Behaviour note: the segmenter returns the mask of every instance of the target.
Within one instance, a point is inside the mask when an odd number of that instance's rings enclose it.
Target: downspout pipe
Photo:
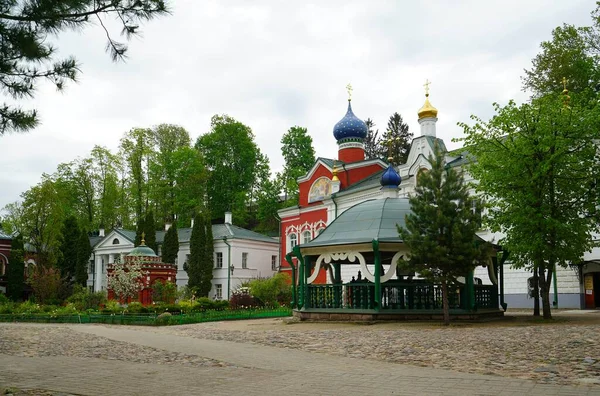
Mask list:
[[[504,264],[507,259],[509,255],[509,251],[503,249],[502,254],[499,263],[500,287],[500,304],[505,313],[507,309],[507,303],[505,302],[504,287]]]
[[[554,266],[553,277],[553,289],[554,293],[553,304],[553,308],[558,308],[558,291],[557,282],[556,265]]]
[[[230,289],[231,281],[231,245],[227,242],[227,238],[225,235],[223,238],[223,242],[227,245],[228,249],[228,255],[227,276],[227,299],[229,302],[231,293]]]

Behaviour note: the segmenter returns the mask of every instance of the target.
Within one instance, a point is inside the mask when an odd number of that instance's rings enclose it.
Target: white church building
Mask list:
[[[214,251],[214,264],[212,286],[209,296],[214,299],[228,299],[232,291],[236,290],[243,282],[258,278],[272,277],[278,270],[279,256],[279,240],[233,225],[231,213],[226,213],[224,224],[212,224]],[[100,230],[100,236],[92,238],[93,251],[88,272],[88,289],[96,291],[107,290],[107,265],[114,263],[116,258],[126,256],[134,247],[136,231],[121,229],[114,229],[105,234],[104,230]],[[178,228],[179,248],[177,260],[177,286],[181,288],[187,285],[188,277],[186,269],[190,253],[190,239],[192,232],[192,228]],[[157,254],[161,256],[161,248],[166,231],[156,231],[156,239],[158,246]]]

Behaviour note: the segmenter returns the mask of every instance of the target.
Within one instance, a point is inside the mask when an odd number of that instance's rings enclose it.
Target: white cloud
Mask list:
[[[449,147],[457,147],[450,139],[460,136],[459,121],[468,121],[470,113],[490,117],[492,101],[526,100],[519,78],[537,52],[541,41],[549,38],[551,30],[564,22],[582,25],[589,23],[593,2],[582,0],[565,2],[531,1],[429,1],[425,2],[371,1],[286,2],[264,1],[210,1],[176,0],[172,15],[143,25],[143,37],[130,42],[130,59],[125,63],[112,63],[104,50],[105,34],[99,27],[89,27],[82,32],[63,34],[56,40],[62,54],[74,54],[82,64],[83,73],[79,83],[69,85],[64,93],[56,93],[50,86],[43,86],[30,104],[38,108],[43,125],[28,134],[3,136],[0,141],[0,207],[17,199],[20,193],[39,181],[41,174],[54,172],[57,164],[87,155],[95,144],[116,149],[123,133],[133,127],[143,127],[165,122],[183,125],[194,138],[207,131],[213,114],[226,113],[252,127],[261,150],[269,156],[273,171],[281,170],[282,164],[279,140],[284,132],[293,125],[306,126],[313,138],[318,156],[336,157],[337,147],[332,135],[332,127],[346,112],[346,83],[351,82],[354,87],[353,107],[357,116],[374,120],[380,130],[384,130],[389,116],[396,110],[402,115],[413,133],[419,134],[416,113],[423,103],[423,81],[431,79],[431,101],[439,110],[438,134]]]

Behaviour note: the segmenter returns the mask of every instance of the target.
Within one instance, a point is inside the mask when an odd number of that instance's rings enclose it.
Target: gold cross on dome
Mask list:
[[[346,87],[348,94],[348,100],[351,100],[352,96],[352,93],[353,89],[350,83],[346,86]]]
[[[142,232],[141,244],[144,245],[145,245],[145,232]]]
[[[566,88],[567,90],[566,85],[568,81],[565,76],[564,78],[563,76],[562,81],[563,85],[563,89],[566,90]]]
[[[429,86],[431,83],[427,78],[426,81],[424,85],[423,85],[425,88],[425,92],[427,97],[429,94]]]

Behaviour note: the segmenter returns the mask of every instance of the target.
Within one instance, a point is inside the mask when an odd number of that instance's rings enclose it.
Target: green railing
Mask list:
[[[414,281],[410,282],[386,282],[381,285],[381,310],[441,310],[443,306],[441,285],[429,283],[422,281]],[[375,285],[371,283],[347,283],[332,285],[309,285],[306,308],[329,309],[375,309]],[[489,285],[475,285],[475,301],[477,308],[498,308],[498,294],[495,286]],[[465,303],[466,291],[464,285],[448,286],[449,293],[448,297],[450,309],[466,309]]]
[[[273,317],[286,317],[292,315],[292,310],[287,307],[272,309],[254,309],[234,310],[208,311],[185,314],[162,315],[153,313],[149,314],[131,314],[127,313],[105,314],[56,315],[48,314],[4,314],[0,315],[0,322],[58,323],[95,323],[129,325],[169,325],[198,323],[215,321],[236,320],[253,319]]]

